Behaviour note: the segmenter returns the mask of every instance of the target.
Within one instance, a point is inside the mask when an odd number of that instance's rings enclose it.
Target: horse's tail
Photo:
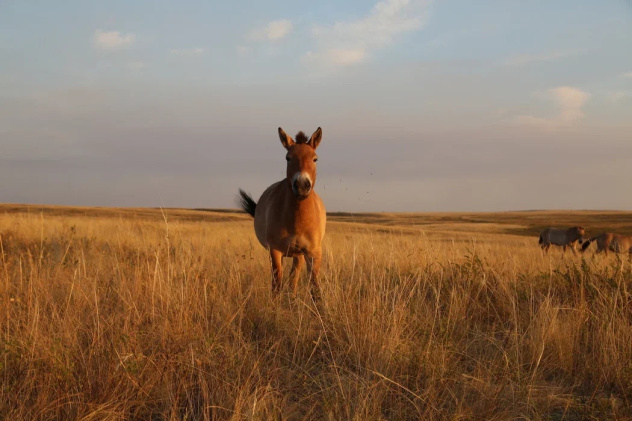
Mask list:
[[[239,189],[239,196],[238,201],[241,208],[247,213],[253,217],[255,216],[256,203],[251,196],[241,189]]]
[[[542,233],[539,238],[539,244],[542,244],[544,240],[543,239]]]
[[[581,250],[581,252],[584,252],[597,237],[593,237],[588,239],[583,243]]]

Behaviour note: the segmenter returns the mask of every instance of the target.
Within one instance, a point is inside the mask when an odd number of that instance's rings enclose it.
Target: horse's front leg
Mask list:
[[[578,255],[577,254],[576,245],[576,243],[572,243],[570,246],[570,248],[574,256]]]
[[[308,272],[311,286],[311,292],[313,300],[316,302],[320,301],[320,290],[318,278],[319,272],[322,256],[322,251],[318,250],[317,252],[313,252],[310,254],[306,255],[307,267]]]
[[[295,255],[293,258],[293,265],[290,274],[289,279],[290,277],[290,283],[295,296],[297,292],[298,281],[300,277],[300,273],[305,261],[304,255]]]
[[[270,256],[272,272],[272,292],[277,295],[280,292],[283,275],[282,256],[284,255],[278,250],[270,249]]]

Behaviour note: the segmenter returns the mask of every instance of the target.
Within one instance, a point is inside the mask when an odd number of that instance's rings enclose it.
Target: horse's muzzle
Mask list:
[[[310,180],[306,177],[297,177],[292,184],[292,190],[295,196],[300,198],[304,198],[308,196],[312,189],[312,185]]]

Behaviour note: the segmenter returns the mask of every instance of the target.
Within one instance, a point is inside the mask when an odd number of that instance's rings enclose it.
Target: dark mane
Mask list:
[[[299,131],[295,137],[295,142],[298,144],[305,144],[309,142],[309,140],[307,136],[305,135],[303,131]]]

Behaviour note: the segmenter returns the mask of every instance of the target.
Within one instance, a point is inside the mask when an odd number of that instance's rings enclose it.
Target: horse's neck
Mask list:
[[[299,219],[313,212],[314,206],[314,202],[316,198],[315,192],[313,191],[305,198],[300,200],[296,198],[292,191],[291,187],[286,184],[283,188],[284,188],[284,194],[285,210],[291,214],[296,218]]]
[[[288,200],[288,205],[289,203],[288,209],[292,212],[297,215],[301,215],[311,211],[313,208],[313,203],[315,199],[314,192],[311,192],[308,197],[298,200],[291,191]]]

